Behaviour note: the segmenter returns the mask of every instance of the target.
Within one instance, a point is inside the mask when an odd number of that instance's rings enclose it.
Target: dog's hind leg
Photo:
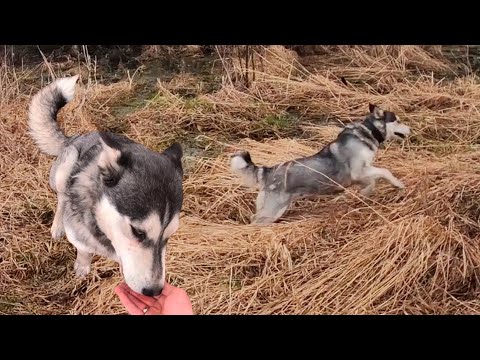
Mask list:
[[[63,214],[65,207],[65,195],[62,193],[58,193],[57,196],[57,206],[54,218],[51,229],[51,232],[52,238],[56,240],[61,238],[64,235]]]
[[[375,181],[382,178],[386,180],[396,187],[400,189],[404,189],[405,185],[398,179],[394,176],[392,174],[389,170],[383,168],[373,167],[367,167],[362,173],[362,178],[367,179],[375,185]],[[368,184],[367,188],[370,186]]]
[[[367,197],[371,195],[375,189],[376,183],[376,181],[375,180],[371,178],[367,178],[367,179],[361,181],[360,183],[362,187],[360,191],[360,194]]]
[[[76,260],[74,264],[74,268],[76,276],[80,278],[83,278],[90,272],[91,268],[91,261],[93,257],[93,254],[77,249],[77,255]]]
[[[63,215],[65,208],[65,204],[66,198],[65,194],[69,177],[78,158],[78,151],[72,146],[65,149],[65,151],[58,157],[51,170],[50,175],[50,186],[57,194],[57,206],[51,230],[52,239],[60,239],[64,234]]]
[[[257,198],[257,207],[256,214],[252,216],[251,221],[252,224],[268,224],[273,223],[277,220],[283,215],[290,205],[292,200],[292,196],[284,193],[272,192],[266,192],[265,190],[261,190]]]

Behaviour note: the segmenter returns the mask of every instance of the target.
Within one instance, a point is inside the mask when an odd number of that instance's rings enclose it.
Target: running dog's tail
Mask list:
[[[79,76],[60,78],[43,88],[33,97],[28,110],[28,117],[29,133],[33,140],[43,153],[54,156],[58,156],[65,146],[66,140],[68,139],[59,127],[57,121],[57,114],[61,108],[74,98],[75,91],[75,86]]]
[[[245,186],[253,187],[257,185],[263,185],[264,183],[265,177],[271,168],[263,166],[257,166],[252,162],[251,157],[249,152],[245,151],[240,151],[231,155],[231,159],[230,163],[232,172],[241,178]]]

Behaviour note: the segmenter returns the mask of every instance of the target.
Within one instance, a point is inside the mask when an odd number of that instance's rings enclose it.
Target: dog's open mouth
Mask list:
[[[403,139],[405,139],[406,135],[405,137],[405,134],[397,132],[394,132],[395,135],[402,138]]]

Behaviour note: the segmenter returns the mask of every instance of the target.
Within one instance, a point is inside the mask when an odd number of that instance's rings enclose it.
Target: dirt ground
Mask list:
[[[95,256],[91,272],[84,281],[74,278],[75,248],[65,239],[52,241],[50,231],[57,200],[48,185],[48,172],[53,159],[40,153],[27,134],[26,110],[32,95],[56,76],[82,74],[76,98],[61,111],[58,119],[68,135],[99,129],[119,132],[159,152],[175,140],[181,142],[185,153],[184,202],[179,231],[170,239],[167,252],[167,281],[186,290],[197,314],[480,314],[480,195],[480,83],[477,74],[477,48],[430,46],[264,46],[236,47],[160,46],[91,48],[80,46],[74,48],[25,50],[6,47],[0,69],[0,314],[121,314],[126,312],[113,291],[121,279],[117,264]],[[344,124],[367,114],[369,102],[396,112],[414,131],[407,141],[387,143],[379,152],[376,163],[387,168],[407,185],[403,192],[381,182],[371,198],[362,197],[354,187],[342,195],[297,201],[278,223],[265,227],[249,225],[257,190],[243,187],[229,171],[227,154],[236,149],[248,149],[256,163],[267,165],[314,153],[336,137]]]

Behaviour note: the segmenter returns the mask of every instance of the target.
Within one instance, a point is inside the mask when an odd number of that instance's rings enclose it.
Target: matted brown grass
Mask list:
[[[132,100],[137,90],[135,79],[104,85],[91,83],[80,89],[77,98],[61,112],[61,121],[68,134],[113,127],[159,151],[176,137],[186,145],[185,199],[180,229],[170,240],[167,253],[167,275],[170,282],[185,289],[191,297],[196,314],[480,314],[480,153],[479,82],[476,76],[455,75],[456,68],[436,48],[406,47],[325,47],[321,53],[302,60],[281,47],[267,48],[256,56],[264,58],[249,89],[238,88],[226,78],[222,89],[188,100],[174,91],[178,86],[194,86],[193,75],[182,74],[168,82],[159,81],[155,95],[120,117],[114,116],[113,109]],[[0,134],[0,314],[119,314],[125,312],[113,290],[121,278],[116,264],[95,256],[91,273],[85,281],[73,278],[75,250],[66,240],[54,241],[49,234],[57,199],[48,186],[48,171],[53,159],[39,153],[26,134],[26,108],[31,93],[39,88],[32,80],[41,69],[19,71],[0,67]],[[267,165],[316,152],[339,132],[340,125],[364,114],[370,101],[397,112],[413,130],[413,136],[403,143],[389,143],[378,154],[377,164],[388,168],[407,185],[402,193],[382,182],[373,196],[365,199],[352,187],[343,196],[297,201],[276,225],[261,227],[247,224],[254,208],[256,190],[243,188],[228,170],[228,153],[234,149],[248,149],[256,163]],[[285,120],[293,107],[298,115],[295,120]],[[242,64],[232,61],[230,71]]]

